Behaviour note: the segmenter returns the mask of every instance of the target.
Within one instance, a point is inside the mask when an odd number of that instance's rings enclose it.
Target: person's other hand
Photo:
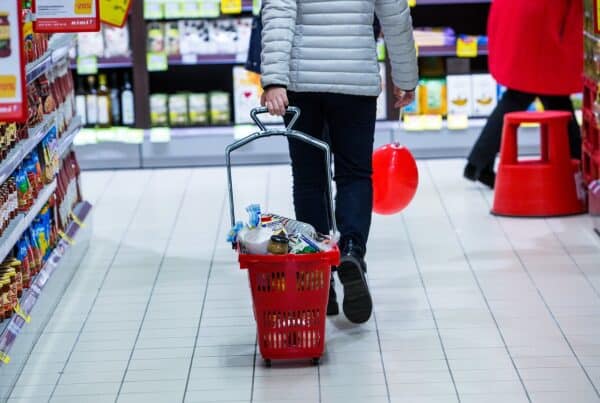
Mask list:
[[[287,92],[286,88],[280,87],[270,87],[264,91],[261,97],[261,105],[266,106],[270,114],[272,115],[285,116],[287,108],[289,104],[287,96]]]
[[[399,109],[409,105],[414,101],[415,97],[415,90],[409,90],[411,91],[403,90],[395,86],[394,87],[394,94],[396,101],[394,107]]]

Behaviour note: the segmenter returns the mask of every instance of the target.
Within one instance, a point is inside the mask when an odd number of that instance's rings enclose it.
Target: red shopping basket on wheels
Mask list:
[[[251,255],[239,253],[240,269],[247,269],[253,301],[254,316],[257,324],[257,341],[266,365],[270,367],[272,359],[294,359],[309,358],[317,365],[324,351],[325,341],[326,309],[327,305],[331,272],[331,267],[339,264],[340,255],[337,247],[327,252],[299,255]],[[226,160],[228,177],[231,224],[235,225],[235,215],[231,169],[231,153],[249,143],[260,138],[279,136],[297,139],[324,150],[329,188],[329,212],[333,235],[337,234],[331,187],[331,154],[328,144],[305,134],[291,129],[301,113],[296,107],[287,109],[293,116],[285,130],[268,130],[258,118],[258,114],[267,112],[266,108],[258,108],[251,111],[252,118],[261,130],[228,146],[226,150]]]

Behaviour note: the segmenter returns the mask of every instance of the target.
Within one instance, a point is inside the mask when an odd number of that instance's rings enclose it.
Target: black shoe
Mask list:
[[[344,289],[343,311],[349,321],[357,324],[367,322],[372,314],[373,305],[367,282],[364,273],[366,266],[359,248],[355,246],[353,242],[349,241],[342,250],[341,262],[337,270],[338,275],[343,285]]]
[[[464,170],[464,177],[471,181],[478,181],[483,184],[492,189],[494,189],[495,183],[496,174],[491,167],[487,167],[480,171],[475,166],[468,162]]]
[[[329,297],[327,307],[327,316],[335,316],[339,315],[339,307],[337,301],[337,297],[335,289],[335,281],[332,272],[331,276],[330,283]]]

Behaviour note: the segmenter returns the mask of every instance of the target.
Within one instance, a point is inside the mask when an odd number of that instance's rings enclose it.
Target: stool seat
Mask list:
[[[544,112],[516,112],[505,115],[501,150],[492,213],[498,215],[524,217],[547,217],[580,214],[586,211],[585,193],[579,160],[571,160],[570,155],[567,126],[572,117],[571,113],[560,111],[548,111]],[[520,124],[540,123],[541,153],[539,158],[520,161],[518,157],[518,129]]]

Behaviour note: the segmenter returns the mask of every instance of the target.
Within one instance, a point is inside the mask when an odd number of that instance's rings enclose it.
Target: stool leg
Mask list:
[[[549,128],[547,124],[543,123],[540,127],[540,140],[541,162],[543,163],[549,163]]]
[[[518,161],[517,132],[518,132],[519,124],[513,123],[505,119],[502,140],[501,151],[500,164],[516,164]]]
[[[570,165],[570,152],[568,134],[567,130],[568,124],[568,120],[564,119],[549,123],[548,127],[549,133],[549,161],[556,163],[562,163]]]

